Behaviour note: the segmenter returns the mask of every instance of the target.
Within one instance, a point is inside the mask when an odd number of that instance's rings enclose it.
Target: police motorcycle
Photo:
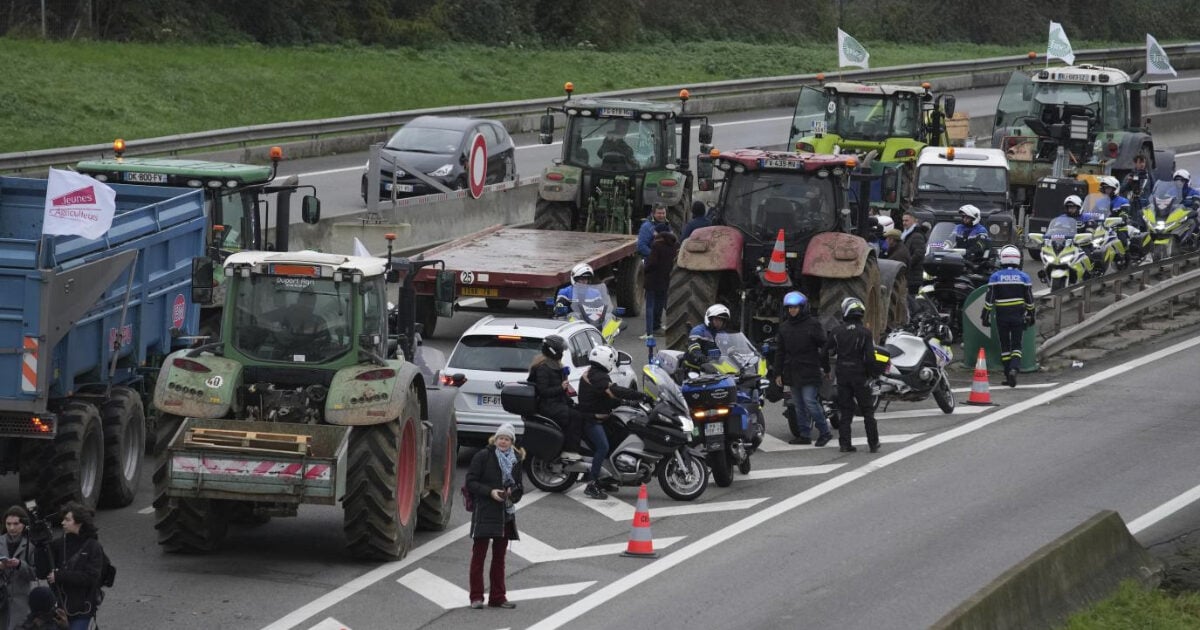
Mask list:
[[[623,327],[622,318],[625,312],[624,308],[616,307],[606,284],[600,283],[594,284],[573,282],[570,301],[561,295],[556,302],[556,314],[565,315],[568,321],[580,321],[595,327],[601,334],[607,344],[612,345]]]
[[[933,302],[939,313],[948,319],[951,335],[942,341],[949,344],[962,335],[962,307],[970,293],[979,287],[986,285],[994,267],[993,252],[989,250],[982,253],[982,257],[968,255],[967,249],[955,247],[956,242],[954,231],[957,224],[949,222],[942,222],[935,225],[928,235],[926,256],[923,264],[925,284],[920,288],[919,294]]]
[[[1081,208],[1081,216],[1092,216],[1091,220],[1084,222],[1081,226],[1082,231],[1090,233],[1091,241],[1083,247],[1091,260],[1094,271],[1093,275],[1104,275],[1112,266],[1122,270],[1127,265],[1128,253],[1127,242],[1118,237],[1118,229],[1126,223],[1125,219],[1119,216],[1112,216],[1110,197],[1101,193],[1090,193],[1083,200]]]
[[[1156,183],[1151,194],[1150,204],[1142,210],[1142,219],[1152,242],[1151,252],[1155,262],[1185,252],[1195,251],[1200,245],[1200,236],[1197,232],[1197,210],[1184,205],[1182,188],[1173,181],[1162,180]]]
[[[875,351],[876,361],[883,364],[876,368],[880,374],[872,385],[878,395],[877,402],[884,402],[884,411],[891,401],[923,401],[932,395],[941,410],[948,415],[954,411],[956,403],[945,369],[953,359],[953,353],[949,345],[941,341],[950,331],[935,308],[918,308],[911,310],[910,320],[906,325],[889,333],[881,346],[877,345]],[[919,298],[915,302],[920,303],[925,301]]]
[[[616,408],[603,426],[611,446],[609,455],[602,465],[603,474],[623,486],[635,486],[651,481],[656,474],[660,485],[667,495],[678,501],[691,501],[701,496],[708,485],[708,471],[702,454],[688,445],[694,426],[679,388],[666,376],[670,386],[661,387],[653,403],[626,403]],[[552,419],[538,414],[533,385],[522,382],[505,385],[501,392],[502,407],[508,412],[522,416],[525,429],[518,442],[526,452],[526,474],[535,487],[546,492],[564,492],[589,471],[592,463],[591,450],[585,439],[581,445],[582,460],[563,460],[561,456],[563,441],[563,429]],[[618,367],[630,365],[633,361],[627,353],[618,352]],[[621,384],[614,375],[614,382],[631,388],[636,385],[634,377]]]
[[[705,364],[703,371],[686,371],[682,364],[684,352],[663,350],[650,363],[659,366],[678,383],[696,426],[691,444],[704,454],[718,487],[728,487],[732,482],[734,466],[744,475],[751,471],[751,457],[756,451],[765,433],[765,418],[762,411],[767,369],[766,362],[742,332],[719,331],[715,335],[715,346],[710,353],[712,360]],[[650,387],[654,381],[644,373],[644,390],[654,396]]]
[[[1039,247],[1043,268],[1037,272],[1037,277],[1053,291],[1079,282],[1092,276],[1094,271],[1093,261],[1085,248],[1092,245],[1093,233],[1079,230],[1079,221],[1067,216],[1060,216],[1052,219],[1044,233],[1032,233],[1028,235],[1030,242]]]

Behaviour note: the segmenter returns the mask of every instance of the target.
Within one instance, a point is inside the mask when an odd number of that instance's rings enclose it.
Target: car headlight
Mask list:
[[[429,176],[438,177],[442,177],[450,175],[454,168],[453,164],[445,164],[434,171],[427,173]]]

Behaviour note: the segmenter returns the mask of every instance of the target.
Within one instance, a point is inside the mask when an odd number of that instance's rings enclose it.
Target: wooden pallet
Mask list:
[[[207,447],[225,450],[245,449],[260,452],[274,452],[304,455],[311,454],[311,436],[293,434],[202,428],[186,430],[184,441],[184,446]]]

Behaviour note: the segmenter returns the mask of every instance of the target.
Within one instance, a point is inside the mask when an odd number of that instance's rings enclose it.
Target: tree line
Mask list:
[[[1010,45],[1044,44],[1050,19],[1062,23],[1072,41],[1091,40],[1141,42],[1148,31],[1161,40],[1195,37],[1200,31],[1200,13],[1194,0],[990,0],[986,4],[951,0],[515,0],[132,0],[0,0],[0,36],[31,38],[234,44],[251,43],[273,46],[352,45],[433,47],[454,42],[491,46],[582,47],[611,50],[647,42],[714,40],[732,40],[765,43],[833,42],[837,26],[861,40],[934,45],[943,42]]]

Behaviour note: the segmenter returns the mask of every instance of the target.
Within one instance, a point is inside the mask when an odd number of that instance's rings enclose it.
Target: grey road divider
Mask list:
[[[1123,580],[1132,579],[1149,588],[1157,586],[1161,579],[1162,565],[1145,550],[1130,533],[1125,523],[1117,512],[1105,509],[1062,536],[1046,545],[1004,573],[931,626],[935,630],[998,630],[1058,627],[1072,613],[1111,594]]]

